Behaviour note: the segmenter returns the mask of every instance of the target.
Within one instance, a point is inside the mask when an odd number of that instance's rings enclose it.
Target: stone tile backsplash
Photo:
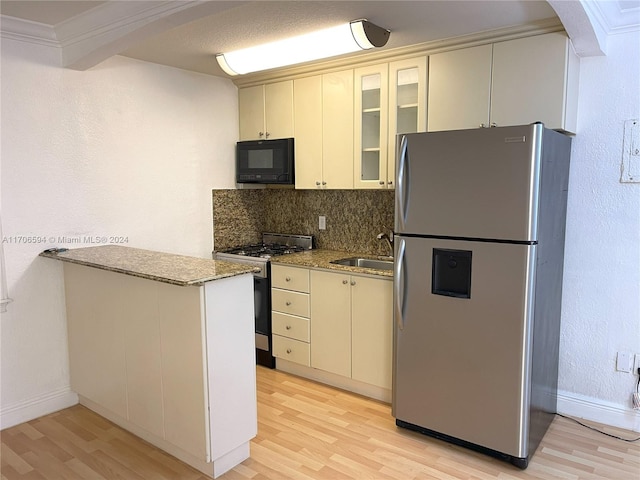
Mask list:
[[[394,224],[394,192],[382,190],[301,190],[268,189],[213,190],[213,205],[214,245],[217,250],[259,241],[263,232],[315,235],[317,249],[321,248],[377,255],[389,255],[387,244],[375,238],[381,232],[390,233]],[[318,218],[321,214],[326,217],[326,230],[318,230]]]

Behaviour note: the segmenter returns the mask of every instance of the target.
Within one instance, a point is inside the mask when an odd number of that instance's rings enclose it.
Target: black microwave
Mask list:
[[[289,137],[284,139],[266,140],[244,141],[237,142],[236,155],[236,183],[285,184],[294,184],[294,139]]]

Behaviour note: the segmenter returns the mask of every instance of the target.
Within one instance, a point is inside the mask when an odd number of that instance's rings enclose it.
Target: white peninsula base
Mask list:
[[[250,272],[208,281],[200,285],[181,286],[72,263],[64,263],[70,360],[71,388],[79,394],[80,403],[209,476],[217,477],[249,457],[249,442],[257,433],[253,295],[253,279]]]

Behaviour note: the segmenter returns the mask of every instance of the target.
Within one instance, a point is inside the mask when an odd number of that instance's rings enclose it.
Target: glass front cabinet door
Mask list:
[[[417,57],[379,65],[365,67],[356,69],[354,77],[355,95],[355,135],[354,188],[395,189],[395,172],[397,141],[397,134],[426,132],[427,57]]]
[[[355,89],[355,133],[354,184],[355,188],[371,188],[375,189],[386,188],[387,182],[388,126],[388,63],[355,69],[354,83]]]
[[[427,80],[427,57],[418,57],[389,63],[389,138],[388,143],[386,183],[387,188],[395,188],[395,170],[397,147],[397,134],[426,132],[427,108],[426,102]]]

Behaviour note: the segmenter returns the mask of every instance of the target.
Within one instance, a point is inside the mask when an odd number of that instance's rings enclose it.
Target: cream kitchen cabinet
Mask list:
[[[431,55],[429,59],[428,126],[429,131],[527,124],[539,121],[549,128],[575,133],[576,127],[579,61],[565,33],[551,33]]]
[[[428,105],[428,130],[433,131],[463,129],[469,129],[489,126],[489,112],[490,106],[492,45],[482,45],[475,47],[462,49],[437,54],[429,56]]]
[[[354,176],[353,168],[354,134],[353,89],[353,69],[313,76],[294,80],[294,125],[296,176],[295,185],[297,189],[352,189]]]
[[[398,134],[408,133],[425,132],[427,123],[427,56],[422,56],[414,58],[396,61],[389,63],[388,71],[389,79],[389,97],[388,130],[389,134],[387,159],[386,188],[395,188],[395,167],[397,151],[396,140]]]
[[[540,121],[548,128],[576,133],[579,59],[575,53],[569,39],[565,33],[552,33],[544,35],[524,38],[494,44],[491,98],[491,122],[499,126],[527,124]]]
[[[355,154],[354,165],[355,169],[354,188],[393,189],[395,176],[396,136],[400,133],[412,133],[426,131],[426,90],[427,68],[426,56],[355,69]]]
[[[392,282],[388,279],[382,279],[323,271],[312,270],[310,274],[311,318],[311,367],[351,378],[355,380],[387,389],[391,389],[392,347]]]
[[[242,88],[238,90],[239,112],[239,140],[261,140],[293,137],[293,80]]]
[[[271,269],[272,277],[272,329],[273,355],[277,358],[281,358],[305,366],[310,366],[310,317],[309,292],[309,269],[277,265],[272,265]]]
[[[352,321],[351,325],[352,349],[352,379],[391,390],[392,368],[393,320],[392,307],[392,281],[388,279],[379,279],[368,277],[352,277],[353,285],[351,290],[352,298]]]
[[[383,64],[354,69],[355,130],[354,165],[354,187],[375,189],[386,188],[387,183],[388,101],[388,64]]]
[[[311,295],[311,367],[347,377],[351,377],[351,276],[343,274],[321,271],[310,271]]]

